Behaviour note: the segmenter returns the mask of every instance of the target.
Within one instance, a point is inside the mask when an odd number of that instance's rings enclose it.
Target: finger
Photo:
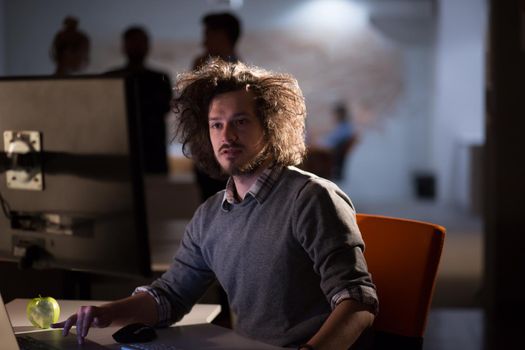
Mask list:
[[[107,312],[101,308],[97,308],[96,313],[94,313],[94,317],[92,323],[92,327],[96,327],[103,328],[108,326],[111,322],[111,320],[110,320]]]
[[[82,327],[80,331],[82,335],[82,338],[85,338],[87,335],[90,327],[91,327],[94,316],[94,311],[96,310],[92,307],[88,307],[86,310],[84,319],[83,320]]]
[[[49,326],[52,328],[63,328],[66,322],[67,321],[64,321],[60,322],[54,323]]]
[[[62,333],[63,333],[64,336],[67,336],[69,333],[69,331],[73,325],[76,321],[77,315],[75,314],[71,316],[65,321],[60,323],[62,325],[63,329]]]
[[[93,319],[92,323],[92,327],[102,328],[104,327],[104,323],[100,316],[95,316]]]
[[[82,335],[82,330],[84,318],[85,317],[86,307],[82,306],[78,312],[77,314],[78,316],[76,320],[76,328],[77,340],[78,344],[83,344],[84,340],[84,338]]]

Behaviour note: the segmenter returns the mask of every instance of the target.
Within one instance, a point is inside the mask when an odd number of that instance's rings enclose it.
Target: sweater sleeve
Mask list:
[[[159,326],[165,326],[178,321],[189,311],[214,280],[215,276],[205,261],[199,243],[198,226],[199,218],[198,211],[187,227],[180,246],[176,253],[172,263],[168,270],[151,284],[149,288],[154,289],[159,310],[166,310],[159,314]],[[164,306],[167,302],[169,306],[169,310]]]
[[[315,179],[308,182],[299,193],[294,204],[295,227],[294,234],[301,245],[312,261],[314,271],[320,276],[320,286],[332,308],[345,299],[351,298],[369,307],[373,312],[377,314],[378,304],[375,286],[368,271],[363,253],[364,249],[364,243],[356,221],[355,210],[350,200],[337,186],[323,179]]]

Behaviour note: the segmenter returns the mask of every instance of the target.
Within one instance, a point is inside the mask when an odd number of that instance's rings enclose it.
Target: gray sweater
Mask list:
[[[349,198],[332,182],[289,166],[284,169],[270,191],[261,198],[247,196],[242,202],[223,208],[223,190],[201,205],[188,225],[182,243],[169,270],[151,285],[169,303],[169,322],[175,322],[188,312],[216,277],[227,293],[231,307],[237,318],[235,330],[244,335],[268,343],[280,346],[295,345],[306,341],[318,330],[343,294],[373,308],[377,308],[377,296],[363,256],[363,242],[356,222],[354,209]]]

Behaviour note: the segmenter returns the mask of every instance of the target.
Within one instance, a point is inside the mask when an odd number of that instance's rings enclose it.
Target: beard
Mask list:
[[[233,165],[227,169],[222,166],[222,172],[229,176],[236,176],[251,175],[255,173],[268,159],[268,148],[266,145],[261,151],[250,160],[244,164],[238,165]]]

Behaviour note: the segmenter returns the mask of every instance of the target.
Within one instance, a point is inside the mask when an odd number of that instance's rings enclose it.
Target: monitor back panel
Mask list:
[[[11,233],[0,235],[0,254],[5,257],[13,257],[13,250],[20,239],[40,245],[45,245],[45,250],[54,258],[50,260],[53,267],[124,274],[143,274],[149,267],[149,255],[140,253],[144,249],[148,250],[143,199],[143,193],[137,132],[138,124],[129,87],[123,79],[90,78],[53,79],[11,79],[0,80],[0,132],[13,131],[36,131],[40,134],[41,149],[46,156],[42,165],[43,179],[43,190],[22,190],[9,188],[5,172],[0,177],[0,192],[12,211],[35,216],[43,212],[47,226],[41,230],[13,228],[13,223],[1,214],[0,231]]]

